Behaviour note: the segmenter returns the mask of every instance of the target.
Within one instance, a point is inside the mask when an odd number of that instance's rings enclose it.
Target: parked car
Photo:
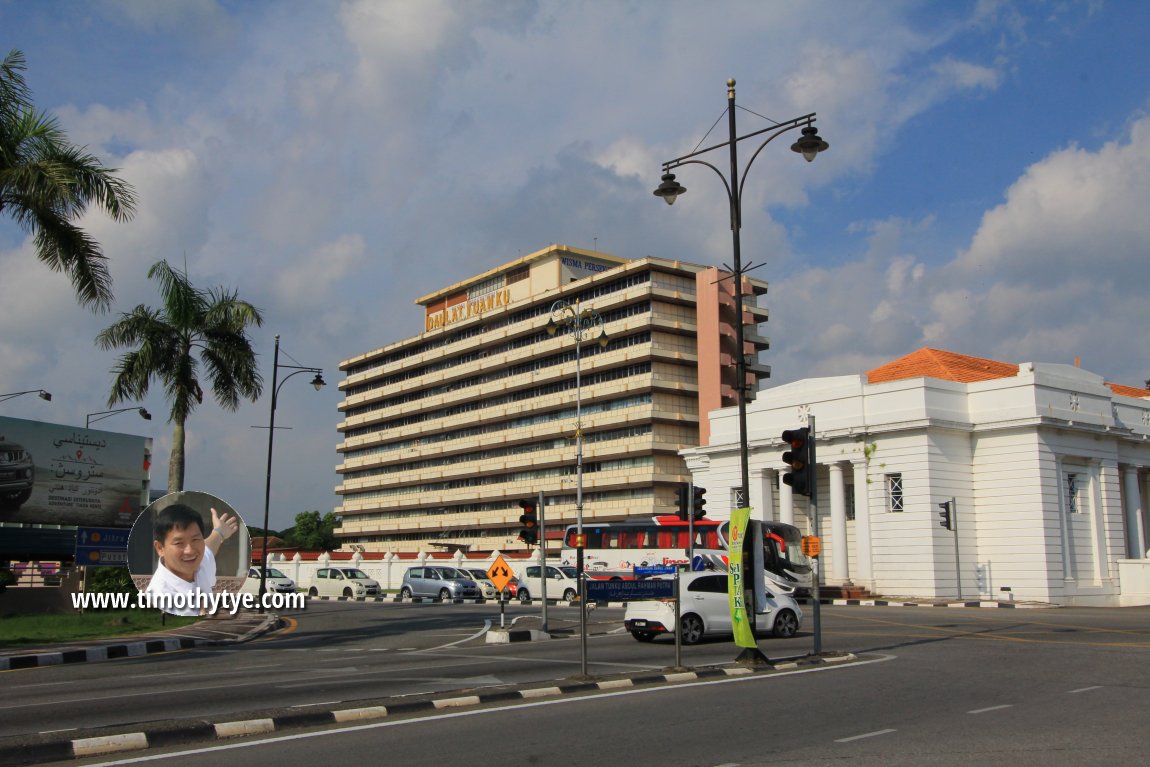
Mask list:
[[[455,599],[479,599],[481,594],[479,587],[469,574],[454,567],[444,566],[409,567],[403,578],[400,591],[401,598],[424,597],[437,597],[442,600]]]
[[[308,592],[310,596],[349,597],[355,598],[369,596],[378,596],[381,592],[380,584],[358,568],[348,567],[337,567],[333,568],[321,568],[316,574],[315,580]]]
[[[293,593],[297,591],[296,583],[277,569],[269,567],[267,570],[266,587],[267,592],[284,593]],[[261,573],[261,567],[252,565],[249,569],[246,580],[240,589],[240,593],[259,593]]]
[[[697,644],[704,636],[733,634],[727,586],[729,576],[725,573],[698,572],[681,574],[680,587],[681,602],[680,623],[683,644]],[[623,623],[637,641],[650,642],[660,634],[669,634],[674,623],[674,604],[672,600],[642,600],[628,602]],[[756,614],[757,631],[770,632],[777,637],[790,637],[795,635],[801,626],[803,615],[802,610],[792,597],[767,589],[767,610]]]
[[[547,588],[547,599],[560,599],[568,601],[574,601],[578,594],[578,574],[576,568],[572,566],[553,566],[547,565],[547,572],[548,583]],[[526,566],[516,576],[518,581],[517,596],[522,603],[529,603],[533,597],[542,598],[543,594],[541,574],[541,565]]]
[[[484,599],[493,599],[497,598],[498,591],[485,570],[477,568],[469,568],[462,571],[469,574],[478,586]]]
[[[35,471],[32,457],[22,445],[6,441],[0,436],[0,509],[16,510],[31,498],[34,483]]]

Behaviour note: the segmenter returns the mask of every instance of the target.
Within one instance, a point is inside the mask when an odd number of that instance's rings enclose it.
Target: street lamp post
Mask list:
[[[52,398],[52,394],[42,389],[36,389],[10,393],[0,394],[0,403],[26,394],[36,393],[41,399],[51,402]]]
[[[736,338],[736,369],[738,412],[740,483],[736,491],[736,508],[749,507],[749,456],[746,403],[748,365],[755,361],[748,361],[745,346],[743,318],[743,277],[753,266],[744,267],[741,260],[741,197],[747,174],[761,151],[778,136],[800,127],[802,135],[790,148],[809,162],[830,146],[818,136],[813,124],[815,112],[738,137],[736,126],[735,79],[728,79],[728,140],[663,163],[663,174],[654,194],[670,205],[687,190],[674,179],[673,169],[690,164],[704,165],[719,175],[727,191],[732,235],[734,288],[736,312],[735,334]],[[740,174],[738,163],[737,147],[739,141],[766,135]],[[712,164],[697,157],[725,146],[729,151],[729,177]],[[748,649],[740,656],[740,660],[766,661],[761,651]],[[753,624],[755,611],[751,609],[748,613]]]
[[[280,337],[277,333],[275,340],[269,421],[269,430],[263,525],[263,536],[261,570],[259,591],[260,603],[260,613],[264,612],[264,597],[266,590],[268,543],[268,528],[269,522],[272,462],[275,428],[275,416],[279,390],[288,379],[295,375],[307,372],[316,374],[311,383],[317,392],[327,384],[323,379],[321,368],[279,364]],[[282,381],[277,380],[280,368],[292,370]]]
[[[746,359],[743,323],[743,275],[754,267],[744,268],[741,261],[740,231],[741,227],[741,194],[747,173],[760,152],[774,139],[782,134],[801,127],[802,136],[790,148],[799,153],[809,162],[830,146],[818,136],[814,126],[815,112],[741,136],[737,135],[736,122],[735,79],[728,79],[728,112],[729,140],[663,163],[662,184],[653,192],[669,205],[688,190],[676,181],[672,170],[684,165],[700,163],[719,174],[726,188],[729,203],[733,250],[733,267],[730,271],[735,281],[735,296],[737,319],[735,330],[737,351],[736,358],[740,468],[740,484],[736,491],[736,499],[739,509],[749,505],[749,455],[747,431],[746,400],[748,359]],[[769,134],[755,151],[740,175],[738,167],[737,148],[738,141]],[[728,148],[730,173],[729,177],[714,165],[697,157],[724,147]]]
[[[598,329],[598,343],[604,348],[609,344],[602,316],[591,307],[580,307],[577,300],[574,304],[560,299],[552,305],[547,331],[552,336],[556,335],[560,327],[564,326],[571,332],[575,342],[576,376],[576,484],[577,568],[580,600],[581,650],[581,674],[587,676],[586,590],[584,572],[583,495],[583,434],[581,416],[581,351],[584,339]]]
[[[137,411],[144,420],[152,420],[152,415],[143,407],[129,407],[119,409],[86,414],[86,428],[90,427],[91,423],[100,421],[110,417],[116,414],[131,411]]]

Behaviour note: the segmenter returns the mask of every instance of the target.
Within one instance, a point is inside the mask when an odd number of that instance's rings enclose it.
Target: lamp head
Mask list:
[[[555,336],[558,330],[558,326],[553,317],[548,320],[546,327],[546,331],[549,336]]]
[[[311,384],[317,392],[322,389],[326,384],[322,376],[322,372],[317,372],[311,383]]]
[[[44,390],[40,390],[37,395],[42,399],[50,402],[52,399],[52,394]]]
[[[673,173],[668,172],[661,175],[662,182],[653,193],[654,195],[662,198],[669,205],[673,204],[678,196],[685,193],[687,189],[677,182]]]
[[[609,343],[609,339],[604,328],[601,333],[598,339],[598,342],[601,348],[606,348]]]
[[[829,148],[829,144],[820,138],[815,127],[809,125],[802,129],[802,137],[795,142],[791,147],[792,151],[802,154],[805,159],[809,162],[813,162],[818,153],[825,151]]]
[[[141,417],[146,420],[152,420],[152,416],[149,411],[142,407],[141,406],[138,410]]]

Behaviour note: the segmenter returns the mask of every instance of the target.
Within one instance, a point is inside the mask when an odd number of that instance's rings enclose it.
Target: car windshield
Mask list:
[[[564,566],[559,568],[566,575],[571,578],[577,578],[578,574],[577,568],[572,566]]]
[[[342,572],[347,579],[368,579],[368,577],[362,570],[352,568],[350,569],[343,569]]]
[[[489,577],[486,572],[478,569],[474,569],[469,571],[473,577],[485,580]]]
[[[445,567],[441,568],[444,578],[455,579],[468,579],[471,577],[466,573],[454,568]]]
[[[272,578],[287,578],[284,574],[278,570],[273,568],[268,568],[266,572],[267,572],[267,577]]]

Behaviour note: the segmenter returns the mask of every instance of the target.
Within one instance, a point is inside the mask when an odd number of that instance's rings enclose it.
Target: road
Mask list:
[[[286,739],[262,738],[258,749],[231,743],[226,750],[165,758],[163,764],[317,764],[337,747],[341,758],[376,763],[384,748],[390,765],[436,762],[495,758],[500,766],[562,761],[566,764],[611,765],[653,760],[669,764],[830,764],[845,759],[861,764],[1140,764],[1146,741],[1143,717],[1150,704],[1150,610],[1009,610],[824,607],[824,648],[855,651],[872,662],[825,671],[653,689],[389,720],[356,728],[332,728]],[[15,731],[29,732],[24,703],[56,715],[53,699],[75,723],[89,726],[111,709],[110,718],[204,715],[204,711],[246,710],[273,695],[292,705],[392,695],[397,690],[430,690],[572,676],[578,669],[578,642],[573,639],[499,646],[479,644],[474,636],[484,608],[458,605],[350,605],[313,603],[292,633],[242,647],[91,665],[83,669],[39,669],[6,679],[5,718],[16,718]],[[589,643],[593,674],[663,668],[674,660],[671,643],[640,644],[623,634],[602,634]],[[730,662],[734,652],[728,641],[686,648],[687,665]],[[805,633],[791,640],[762,640],[759,645],[772,657],[809,651],[812,639]],[[97,702],[99,685],[110,698]]]

